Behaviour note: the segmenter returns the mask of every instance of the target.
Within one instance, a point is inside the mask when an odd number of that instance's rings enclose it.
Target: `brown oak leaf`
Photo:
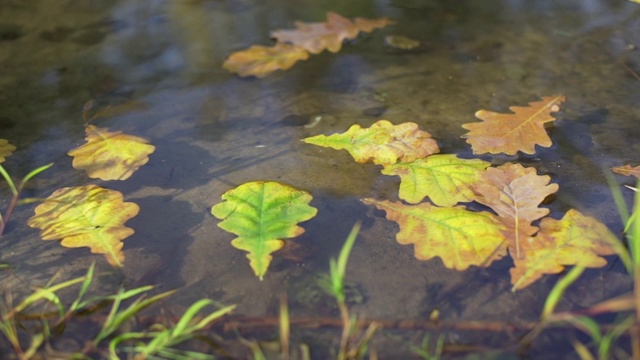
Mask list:
[[[244,50],[232,53],[223,64],[223,68],[244,77],[249,76],[254,76],[261,78],[266,76],[277,70],[285,70],[291,68],[296,62],[308,59],[309,53],[304,49],[298,46],[282,43],[276,43],[273,47],[258,46],[256,45]]]
[[[489,153],[493,154],[502,153],[513,155],[520,151],[529,154],[535,154],[535,145],[546,147],[552,146],[552,142],[545,129],[544,124],[556,120],[550,113],[559,111],[561,103],[565,101],[565,96],[557,95],[558,96],[543,97],[541,101],[532,102],[526,107],[513,106],[509,108],[514,114],[505,114],[482,110],[477,111],[475,116],[484,121],[464,124],[461,126],[470,131],[462,136],[471,145],[474,154],[480,154]]]
[[[613,167],[612,170],[613,171],[619,174],[627,176],[635,176],[635,177],[640,179],[640,166],[632,167],[631,166],[631,165],[626,164],[628,165]]]

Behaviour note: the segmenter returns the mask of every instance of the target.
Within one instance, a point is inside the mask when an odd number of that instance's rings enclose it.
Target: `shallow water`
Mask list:
[[[377,166],[356,164],[347,153],[303,144],[304,137],[345,131],[352,123],[367,126],[382,118],[398,123],[411,120],[434,135],[443,152],[471,156],[470,146],[459,137],[466,132],[460,125],[472,121],[478,108],[505,112],[510,105],[522,106],[543,96],[563,94],[568,98],[550,132],[554,145],[533,155],[483,157],[496,163],[515,160],[551,176],[561,187],[551,208],[554,217],[573,207],[608,224],[616,233],[622,229],[601,169],[638,162],[638,96],[640,6],[622,1],[496,1],[492,2],[408,0],[380,1],[142,1],[16,0],[0,2],[0,134],[19,148],[3,165],[18,178],[36,166],[55,161],[55,166],[30,183],[25,196],[46,197],[56,188],[94,183],[122,192],[141,207],[141,213],[126,224],[137,232],[125,241],[126,268],[116,277],[104,260],[83,249],[66,249],[51,241],[39,241],[37,231],[26,226],[34,205],[20,206],[2,239],[0,262],[14,265],[14,270],[0,273],[3,283],[17,292],[45,283],[55,274],[65,279],[82,275],[93,260],[104,275],[98,286],[112,293],[122,283],[129,287],[155,283],[160,289],[181,289],[163,306],[179,310],[205,296],[225,304],[238,304],[236,315],[259,316],[277,314],[279,295],[287,292],[293,316],[337,316],[331,300],[318,289],[316,276],[327,271],[329,258],[336,256],[352,225],[358,220],[365,222],[350,259],[347,278],[353,290],[351,309],[361,317],[382,319],[426,319],[435,308],[448,320],[535,321],[556,276],[548,276],[522,291],[511,294],[508,273],[512,260],[503,260],[486,269],[475,268],[462,272],[446,269],[438,259],[422,263],[414,258],[412,248],[395,243],[396,225],[358,200],[365,197],[397,200],[398,178],[381,175]],[[230,246],[232,235],[219,229],[210,209],[225,191],[252,180],[277,180],[311,192],[319,215],[302,225],[307,231],[295,241],[304,248],[284,259],[276,254],[266,278],[260,283],[249,267],[244,254]],[[269,44],[269,30],[293,27],[293,21],[322,21],[327,10],[349,17],[391,17],[397,24],[350,41],[338,54],[323,53],[263,79],[241,78],[220,68],[227,55],[254,44]],[[157,148],[149,163],[124,182],[100,182],[73,168],[66,152],[84,141],[81,108],[91,98],[103,106],[137,99],[147,104],[145,109],[98,121],[97,125],[148,138]],[[588,271],[567,296],[562,309],[583,307],[629,291],[631,282],[612,257],[607,268]],[[384,332],[375,339],[380,358],[410,358],[407,342],[419,343],[423,331]],[[503,334],[483,335],[453,331],[446,334],[447,343],[483,345],[496,348],[514,341]],[[563,336],[542,335],[530,355],[554,353],[560,358],[574,356]],[[404,35],[422,42],[417,50],[402,51],[384,45],[385,35]],[[334,343],[313,332],[297,338],[313,343],[317,359]],[[8,205],[9,191],[3,187],[2,206]],[[617,177],[621,183],[632,184],[632,179]]]

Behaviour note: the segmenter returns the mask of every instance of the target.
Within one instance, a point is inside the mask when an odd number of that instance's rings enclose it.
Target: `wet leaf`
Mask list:
[[[31,227],[41,229],[40,235],[43,240],[62,240],[61,245],[68,248],[89,247],[92,253],[103,254],[111,265],[121,267],[124,260],[124,254],[121,249],[123,245],[122,240],[133,234],[134,230],[123,225],[127,220],[137,215],[139,208],[135,203],[124,202],[121,192],[105,189],[95,185],[86,186],[62,188],[55,191],[41,204],[35,208],[35,215],[28,220],[27,224]]]
[[[330,147],[337,150],[346,149],[358,163],[364,163],[371,159],[377,164],[392,164],[398,161],[409,162],[439,152],[437,144],[428,132],[420,130],[417,124],[410,122],[394,125],[386,120],[379,120],[369,128],[362,128],[358,125],[351,126],[347,132],[328,136],[320,135],[303,139],[307,143],[324,147]]]
[[[565,101],[565,96],[553,96],[549,97],[543,97],[541,101],[532,102],[526,107],[513,106],[509,108],[514,114],[502,114],[484,110],[480,110],[474,115],[484,121],[464,124],[461,126],[470,131],[463,136],[472,147],[474,154],[492,153],[493,154],[502,153],[513,155],[520,151],[529,154],[535,154],[535,145],[550,147],[552,143],[543,125],[556,119],[550,113],[559,111],[561,103]]]
[[[120,104],[108,105],[98,109],[89,117],[88,117],[87,121],[91,121],[100,118],[108,118],[123,115],[131,112],[138,111],[146,110],[150,107],[148,104],[142,101],[138,100],[130,100]]]
[[[86,144],[69,151],[68,155],[74,157],[73,163],[73,167],[77,169],[82,169],[86,171],[88,176],[92,178],[99,178],[103,180],[124,180],[128,178],[140,167],[148,162],[148,155],[154,152],[155,146],[148,144],[146,139],[130,135],[124,134],[120,131],[114,132],[110,132],[104,128],[98,128],[89,124],[86,128]]]
[[[478,181],[472,186],[477,194],[477,201],[492,208],[499,216],[500,221],[505,225],[505,237],[509,239],[508,245],[513,259],[521,259],[524,255],[524,249],[528,243],[528,239],[535,234],[538,228],[531,225],[532,222],[545,216],[550,212],[547,208],[538,208],[544,199],[558,190],[558,184],[549,184],[550,176],[539,176],[534,168],[525,168],[518,164],[508,163],[496,168],[490,168],[480,175]]]
[[[475,212],[467,210],[464,206],[457,206],[449,208],[440,208],[427,203],[423,203],[416,205],[405,205],[399,202],[381,201],[369,198],[362,201],[366,204],[373,205],[386,212],[386,219],[397,222],[401,229],[396,236],[397,242],[404,245],[413,243],[416,258],[420,260],[428,260],[439,256],[446,267],[458,270],[466,270],[470,265],[483,266],[489,266],[493,261],[501,258],[506,255],[506,248],[501,230],[503,226],[494,214],[487,212]]]
[[[381,28],[393,23],[391,20],[385,18],[375,19],[369,19],[357,18],[353,21],[333,12],[327,12],[327,22],[319,22],[311,23],[295,22],[296,30],[277,30],[271,32],[271,36],[281,42],[287,42],[301,47],[314,54],[327,50],[334,53],[338,52],[341,48],[343,41],[347,39],[353,39],[358,36],[359,32],[370,32],[377,28]]]
[[[410,50],[416,48],[421,45],[419,41],[408,37],[397,35],[389,35],[385,37],[385,44],[391,47],[404,50]]]
[[[238,236],[232,243],[234,247],[249,252],[247,256],[256,275],[262,280],[267,271],[269,265],[272,258],[271,254],[283,247],[284,243],[282,239],[296,237],[303,233],[305,229],[295,224],[312,218],[317,214],[317,209],[308,205],[312,198],[309,193],[276,182],[262,181],[256,181],[243,184],[227,192],[222,195],[223,202],[213,206],[211,211],[214,216],[222,220],[217,226]]]
[[[256,45],[244,50],[232,53],[223,64],[223,68],[244,77],[249,76],[254,76],[261,78],[266,76],[277,70],[285,70],[291,68],[296,62],[308,59],[309,55],[307,51],[301,47],[293,45],[281,43],[277,43],[271,47],[260,46]]]
[[[473,200],[475,196],[471,186],[478,181],[478,174],[485,170],[491,164],[478,159],[460,159],[456,155],[444,154],[442,155],[433,155],[426,158],[418,159],[411,162],[403,162],[384,166],[382,173],[386,175],[398,175],[401,179],[399,197],[407,202],[415,204],[421,202],[427,195],[434,204],[441,206],[452,206],[460,202],[468,202]]]
[[[528,239],[525,248],[526,256],[519,258],[514,258],[515,267],[510,270],[513,290],[521,289],[531,284],[546,274],[555,274],[563,271],[566,265],[578,265],[586,267],[602,267],[608,262],[600,256],[616,254],[611,244],[618,241],[608,228],[596,220],[572,209],[568,211],[561,220],[546,218],[541,221],[538,236]]]
[[[626,164],[628,165],[614,167],[613,166],[612,171],[627,176],[635,176],[635,177],[640,179],[640,166],[632,167],[631,166],[631,165]]]
[[[0,163],[4,162],[8,156],[9,156],[15,151],[16,147],[10,143],[5,139],[0,139]]]

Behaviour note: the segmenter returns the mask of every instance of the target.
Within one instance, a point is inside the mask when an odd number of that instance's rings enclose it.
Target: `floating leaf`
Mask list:
[[[369,128],[362,128],[358,125],[351,126],[347,132],[328,136],[320,135],[303,139],[307,143],[324,147],[330,147],[337,150],[346,149],[358,163],[363,163],[371,159],[377,164],[392,164],[397,161],[408,162],[439,152],[437,144],[428,132],[420,130],[417,124],[410,122],[394,125],[387,120],[379,120]]]
[[[477,201],[492,208],[500,217],[500,221],[506,226],[505,235],[509,240],[508,244],[513,259],[519,259],[524,256],[523,249],[527,244],[527,239],[535,234],[538,229],[530,223],[545,216],[550,212],[545,208],[538,208],[539,204],[548,196],[558,190],[558,184],[549,184],[550,176],[539,176],[534,168],[525,168],[518,164],[508,163],[496,168],[490,168],[480,175],[478,181],[473,185],[474,191],[478,194]]]
[[[256,45],[244,50],[232,53],[223,64],[223,68],[244,77],[249,76],[254,76],[261,78],[266,76],[277,70],[285,70],[291,68],[296,62],[308,59],[309,55],[307,51],[301,47],[293,45],[281,43],[277,43],[271,47],[260,46]]]
[[[6,157],[10,156],[16,148],[15,146],[8,142],[8,140],[4,139],[0,139],[0,163],[4,162],[6,159]]]
[[[526,245],[526,257],[514,259],[515,267],[510,270],[513,290],[521,289],[531,284],[546,274],[556,274],[564,270],[565,265],[578,265],[586,267],[601,267],[606,265],[606,260],[598,255],[611,255],[616,254],[611,244],[618,241],[608,228],[596,220],[572,209],[568,211],[561,220],[546,218],[541,221],[539,235],[529,239]]]
[[[410,50],[416,48],[421,45],[419,41],[408,37],[397,35],[389,35],[384,38],[385,44],[391,47],[404,50]]]
[[[99,178],[103,180],[124,180],[128,178],[141,166],[148,162],[148,155],[154,152],[155,146],[148,144],[146,139],[130,135],[124,134],[120,131],[114,132],[109,132],[108,129],[98,128],[89,124],[86,128],[86,144],[69,151],[68,155],[74,157],[73,163],[73,167],[77,169],[84,169],[89,177],[94,178]]]
[[[88,117],[87,121],[91,121],[100,118],[108,118],[123,115],[135,111],[147,110],[150,106],[148,104],[142,101],[138,100],[129,100],[120,104],[108,105],[98,109],[89,117]],[[85,110],[88,111],[89,109]]]
[[[341,48],[343,40],[356,38],[359,32],[370,32],[377,28],[381,28],[393,23],[391,20],[384,18],[369,20],[371,19],[356,18],[354,22],[334,12],[327,12],[327,22],[306,23],[302,22],[295,22],[296,30],[277,30],[271,32],[271,36],[281,42],[287,42],[301,47],[314,54],[319,53],[326,49],[334,53],[338,52]]]
[[[503,226],[498,220],[496,216],[488,212],[475,212],[467,210],[463,205],[449,208],[440,208],[427,203],[415,205],[405,205],[399,202],[381,201],[369,198],[362,201],[367,204],[373,205],[386,212],[386,218],[399,224],[400,230],[396,237],[399,244],[415,244],[415,257],[421,260],[428,260],[435,257],[440,257],[446,267],[458,270],[466,270],[470,265],[483,266],[489,266],[493,261],[501,258],[506,255],[506,248],[501,230]]]
[[[124,254],[121,249],[123,245],[122,240],[133,234],[134,230],[123,225],[128,220],[138,214],[140,208],[135,203],[124,202],[121,192],[105,189],[95,185],[86,186],[62,188],[55,191],[41,204],[35,208],[35,215],[28,220],[27,224],[32,227],[41,229],[40,234],[43,240],[55,240],[62,239],[61,245],[69,248],[84,247],[89,247],[92,253],[103,254],[111,265],[121,267],[124,260]]]
[[[249,252],[247,256],[256,275],[262,280],[267,270],[272,258],[270,254],[282,248],[284,244],[283,238],[290,238],[298,236],[304,232],[303,228],[295,224],[311,219],[316,215],[317,209],[308,205],[312,198],[309,193],[275,182],[257,181],[243,184],[223,194],[222,199],[227,200],[214,206],[211,211],[213,215],[223,221],[218,224],[218,227],[239,236],[231,242],[234,247]]]
[[[514,114],[504,114],[481,110],[477,111],[475,116],[484,121],[480,122],[463,124],[462,127],[470,131],[463,136],[472,147],[474,154],[492,153],[493,154],[502,153],[513,155],[520,151],[529,154],[535,154],[535,144],[544,147],[550,147],[552,143],[543,125],[556,119],[550,113],[559,111],[560,104],[565,101],[565,96],[552,96],[550,97],[543,97],[541,101],[529,103],[528,107],[513,106],[509,108]]]
[[[478,179],[478,174],[486,169],[490,163],[477,159],[461,159],[451,153],[441,155],[433,155],[426,158],[415,160],[411,162],[403,162],[384,166],[382,173],[386,175],[398,175],[401,179],[399,197],[408,202],[414,204],[421,202],[427,195],[434,204],[441,206],[452,206],[460,202],[467,202],[472,201],[475,195],[471,187]]]
[[[629,165],[623,165],[625,166],[621,166],[613,167],[612,170],[613,171],[619,174],[621,174],[627,176],[635,176],[635,177],[640,179],[640,166],[632,167]]]

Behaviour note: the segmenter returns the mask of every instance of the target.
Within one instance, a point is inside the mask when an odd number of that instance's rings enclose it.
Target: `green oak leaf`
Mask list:
[[[306,192],[277,182],[265,181],[256,181],[243,184],[221,195],[224,201],[212,207],[211,211],[214,216],[222,220],[217,226],[238,236],[231,242],[232,246],[248,252],[247,257],[250,261],[250,265],[258,277],[262,280],[267,271],[272,258],[271,254],[284,246],[283,238],[292,238],[302,234],[305,229],[295,224],[312,218],[317,214],[317,209],[307,204],[312,200],[312,196]]]

